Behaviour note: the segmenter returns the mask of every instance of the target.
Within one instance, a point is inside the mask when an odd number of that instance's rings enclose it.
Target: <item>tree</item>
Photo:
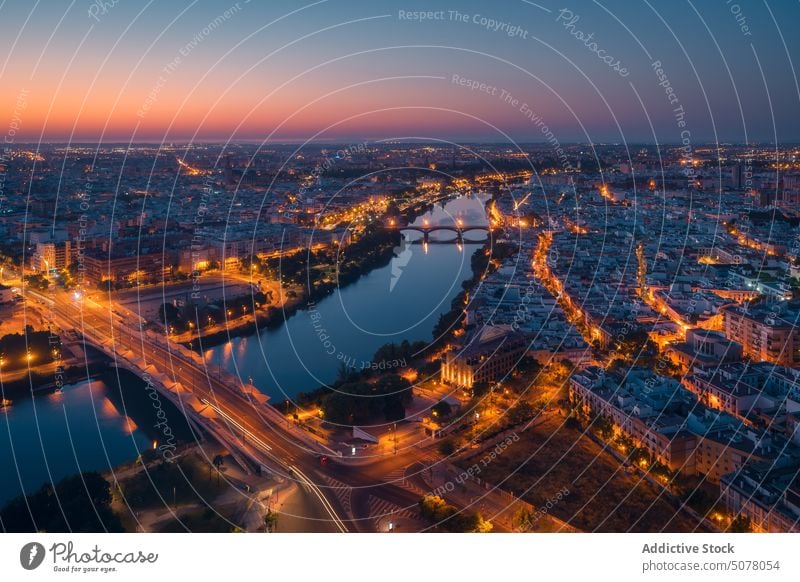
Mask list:
[[[217,472],[217,480],[219,483],[219,478],[221,469],[224,465],[224,459],[222,455],[218,454],[213,458],[212,462]]]
[[[512,519],[512,525],[515,530],[526,531],[532,527],[534,518],[534,513],[527,508],[527,507],[522,506],[515,514]]]
[[[405,407],[401,401],[397,399],[391,399],[386,402],[383,409],[384,417],[387,422],[395,422],[405,419]]]
[[[609,439],[613,434],[613,422],[607,416],[601,415],[594,420],[593,424],[600,436],[605,439]]]
[[[521,401],[509,409],[506,414],[506,418],[509,426],[515,426],[532,418],[536,413],[535,409],[527,401]]]
[[[541,365],[536,359],[528,355],[524,355],[519,361],[514,371],[518,375],[532,376],[534,377],[539,374],[542,369]]]
[[[421,378],[431,378],[437,376],[437,375],[441,368],[441,361],[437,359],[431,362],[426,362],[420,365],[417,365],[416,367]]]
[[[172,324],[178,321],[180,317],[180,311],[177,307],[170,303],[165,303],[160,306],[158,313],[159,320],[168,324]]]
[[[751,518],[743,514],[739,514],[732,521],[727,531],[730,533],[748,533],[753,531],[752,526]]]
[[[337,374],[335,382],[338,384],[342,384],[350,381],[355,378],[355,370],[344,362],[340,362],[339,366],[337,368]]]
[[[434,416],[441,418],[444,418],[448,416],[452,413],[452,407],[447,401],[443,400],[435,404],[431,409]]]
[[[441,497],[436,495],[424,495],[419,502],[421,516],[425,519],[436,522],[438,522],[453,514],[450,510],[455,508],[447,504],[445,500]]]
[[[492,531],[493,527],[492,523],[484,519],[480,513],[476,514],[477,519],[476,521],[475,528],[471,531],[475,533],[488,533]]]
[[[356,424],[357,422],[353,405],[351,398],[337,391],[326,396],[323,400],[321,406],[326,422],[344,425],[345,424]]]
[[[658,352],[658,346],[651,340],[646,330],[640,328],[633,330],[615,343],[615,347],[618,353],[626,362],[636,365],[646,367],[653,367],[656,363]]]
[[[483,396],[488,393],[491,388],[491,384],[485,381],[475,382],[472,388],[472,397],[477,398]]]
[[[99,473],[89,472],[65,478],[55,485],[47,483],[35,493],[27,497],[21,496],[14,499],[0,511],[0,521],[5,532],[122,532],[123,528],[119,519],[110,508],[112,499],[111,486]]]
[[[264,516],[265,528],[267,532],[271,533],[277,530],[278,514],[277,512],[273,512],[270,508]]]
[[[456,446],[452,439],[447,439],[440,441],[437,448],[439,453],[444,456],[448,457],[454,454],[456,450]]]
[[[432,522],[444,531],[464,533],[468,532],[485,533],[491,531],[493,527],[491,523],[483,519],[479,513],[471,513],[460,511],[455,506],[448,504],[442,497],[435,495],[426,495],[421,498],[419,503],[421,516],[425,519]]]
[[[60,339],[56,342],[52,340],[49,331],[34,331],[31,326],[27,325],[22,333],[9,334],[0,338],[0,355],[4,360],[4,369],[9,370],[52,361],[61,348]]]
[[[38,290],[42,291],[46,290],[49,286],[49,281],[44,275],[40,274],[31,274],[24,277],[25,282],[31,287]]]
[[[405,406],[412,401],[411,383],[399,376],[393,374],[380,378],[377,382],[373,383],[362,381],[349,381],[338,386],[335,391],[328,394],[323,398],[322,407],[326,420],[340,424],[360,424],[381,415],[389,421],[402,420],[405,415]]]

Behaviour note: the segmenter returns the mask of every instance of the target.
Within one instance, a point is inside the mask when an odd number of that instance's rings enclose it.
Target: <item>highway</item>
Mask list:
[[[203,357],[159,334],[139,329],[141,318],[127,309],[105,299],[77,296],[58,289],[42,293],[28,289],[27,294],[45,305],[51,321],[65,330],[73,329],[83,334],[84,340],[99,347],[118,363],[141,375],[147,374],[155,380],[166,377],[165,387],[159,382],[152,382],[189,417],[230,450],[235,457],[253,468],[261,466],[297,483],[302,490],[292,520],[296,526],[319,532],[375,532],[396,514],[414,522],[418,517],[418,501],[429,489],[422,477],[429,469],[425,466],[438,460],[436,455],[414,446],[406,447],[395,454],[357,459],[341,459],[284,418],[254,386],[245,386],[239,378],[215,366],[209,367]],[[419,529],[426,526],[417,521]]]
[[[319,452],[286,433],[280,414],[267,405],[250,398],[237,379],[226,372],[208,369],[202,357],[170,342],[165,338],[123,323],[120,308],[104,306],[90,298],[77,298],[60,290],[43,294],[31,290],[27,293],[49,306],[54,321],[64,329],[74,329],[82,333],[86,341],[101,348],[118,363],[123,357],[141,374],[162,373],[215,412],[217,431],[222,427],[227,445],[235,447],[256,466],[277,467],[278,472],[295,481],[310,492],[309,497],[317,502],[328,523],[319,523],[319,530],[345,532],[349,530],[342,519],[343,511],[334,495],[318,484]],[[194,419],[207,427],[212,420],[196,415]],[[188,406],[184,405],[181,409],[189,413]],[[175,392],[170,391],[169,397],[175,398]]]
[[[152,332],[142,332],[137,324],[129,325],[128,321],[140,321],[137,316],[116,305],[86,297],[80,297],[58,290],[44,294],[28,290],[29,295],[49,305],[54,321],[64,329],[74,329],[82,333],[86,341],[99,347],[118,362],[131,364],[139,374],[164,374],[172,381],[180,384],[184,411],[191,413],[185,402],[189,392],[204,406],[213,411],[213,417],[194,415],[194,420],[217,435],[222,428],[225,443],[257,466],[262,464],[295,481],[307,492],[306,499],[313,502],[316,507],[307,509],[309,523],[315,531],[375,531],[377,520],[373,508],[379,506],[415,513],[422,492],[402,487],[399,479],[396,483],[386,475],[396,475],[420,460],[420,452],[413,448],[402,453],[355,465],[337,460],[311,441],[304,442],[299,430],[290,426],[278,411],[244,391],[240,380],[226,371],[207,366],[203,357]],[[165,395],[176,398],[174,387],[170,386]],[[324,453],[330,459],[323,465],[320,460]]]

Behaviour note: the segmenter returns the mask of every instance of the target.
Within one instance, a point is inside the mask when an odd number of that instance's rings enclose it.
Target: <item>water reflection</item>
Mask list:
[[[343,363],[357,368],[370,365],[372,356],[379,347],[390,342],[429,340],[440,315],[448,311],[452,300],[461,289],[461,283],[471,276],[470,258],[483,243],[479,240],[487,236],[484,231],[473,231],[458,244],[452,242],[457,233],[449,231],[430,232],[428,242],[424,242],[422,233],[405,231],[406,243],[397,249],[389,265],[375,270],[318,303],[313,309],[300,312],[276,329],[264,330],[257,336],[234,339],[230,342],[204,352],[212,374],[215,366],[221,366],[248,379],[251,375],[258,387],[273,398],[295,397],[299,391],[309,391],[334,380]],[[460,219],[465,226],[488,225],[484,207],[485,197],[473,196],[460,198],[435,207],[414,221],[415,226],[456,226]]]
[[[0,506],[19,494],[33,492],[46,482],[56,482],[65,477],[83,471],[104,470],[134,458],[149,447],[149,439],[130,417],[121,413],[109,397],[109,388],[101,381],[87,381],[64,387],[63,391],[39,396],[34,399],[17,398],[7,412],[0,416],[0,466],[5,467],[6,472],[0,482]]]

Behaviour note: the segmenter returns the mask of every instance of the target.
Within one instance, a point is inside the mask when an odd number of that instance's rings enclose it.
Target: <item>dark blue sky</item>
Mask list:
[[[28,2],[10,0],[0,7],[1,82],[0,125],[17,118],[17,140],[287,139],[347,140],[407,137],[497,141],[543,141],[548,129],[560,141],[675,143],[688,136],[694,142],[800,142],[799,92],[795,60],[800,65],[799,2],[573,1],[566,2],[507,0],[492,3],[475,1],[263,2],[106,2],[106,10],[90,2]],[[408,17],[408,12],[433,11],[435,19],[419,22]]]

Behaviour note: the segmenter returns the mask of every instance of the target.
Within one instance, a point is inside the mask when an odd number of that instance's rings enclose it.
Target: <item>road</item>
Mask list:
[[[180,383],[184,397],[190,393],[212,411],[213,415],[195,416],[194,420],[217,433],[223,430],[226,443],[238,449],[239,456],[249,459],[254,466],[265,465],[297,481],[317,507],[308,511],[309,515],[323,515],[334,526],[315,528],[322,531],[348,531],[342,519],[343,511],[334,495],[317,486],[320,453],[281,429],[280,415],[269,406],[250,397],[244,392],[242,384],[222,370],[209,370],[201,357],[150,332],[143,332],[123,322],[121,307],[110,308],[89,297],[79,298],[59,290],[44,294],[28,291],[31,296],[51,307],[52,320],[64,329],[77,329],[86,340],[100,347],[119,363],[123,358],[142,374],[165,374],[171,382]],[[185,404],[182,408],[187,413],[193,413]],[[176,391],[166,395],[175,398]]]
[[[113,358],[135,364],[138,372],[154,376],[162,372],[172,381],[180,384],[183,403],[189,393],[215,414],[194,418],[218,433],[223,429],[226,443],[255,464],[262,464],[297,482],[302,488],[294,521],[310,528],[304,531],[348,531],[371,532],[378,528],[382,516],[396,511],[413,520],[421,492],[402,486],[402,472],[420,459],[420,452],[413,448],[401,454],[378,459],[368,464],[349,465],[330,456],[323,466],[320,450],[310,441],[304,441],[273,407],[249,395],[240,380],[221,369],[208,367],[202,357],[152,332],[143,332],[128,323],[139,319],[124,313],[125,309],[102,300],[85,297],[79,298],[59,290],[44,294],[28,292],[39,300],[50,303],[53,319],[64,329],[77,329],[89,341],[100,346]],[[170,396],[175,397],[178,390],[171,386]],[[394,483],[392,475],[401,475]]]

